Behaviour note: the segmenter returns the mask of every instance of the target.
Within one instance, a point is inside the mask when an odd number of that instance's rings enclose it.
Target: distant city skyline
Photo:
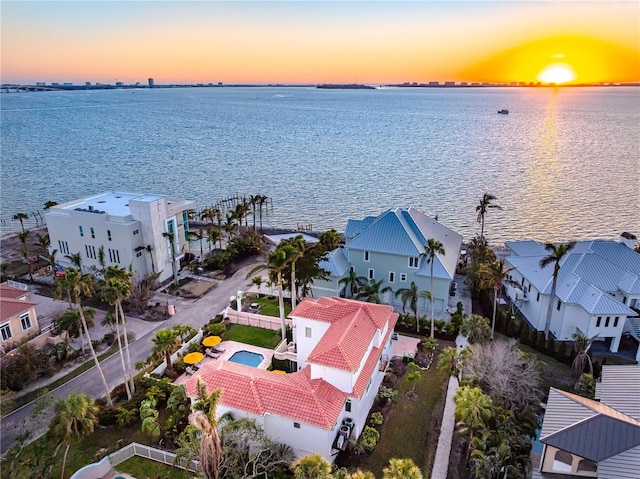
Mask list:
[[[146,84],[150,76],[158,84],[298,84],[343,83],[380,84],[466,82],[509,84],[513,82],[573,84],[596,83],[627,83],[640,81],[640,2],[575,2],[531,1],[527,2],[441,1],[378,2],[160,1],[116,2],[107,1],[69,2],[49,1],[37,2],[8,0],[1,3],[2,83],[34,84],[38,82],[83,85],[87,82],[109,84]]]

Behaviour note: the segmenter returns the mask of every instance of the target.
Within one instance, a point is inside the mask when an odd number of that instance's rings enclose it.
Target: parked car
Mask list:
[[[457,283],[454,281],[453,280],[450,284],[449,291],[449,296],[453,297],[454,296],[456,295],[457,289]]]

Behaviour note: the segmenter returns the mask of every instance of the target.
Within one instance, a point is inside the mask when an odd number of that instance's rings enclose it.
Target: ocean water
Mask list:
[[[1,172],[0,211],[3,232],[19,230],[19,223],[10,219],[17,212],[33,213],[48,200],[62,202],[109,190],[162,193],[196,200],[200,209],[231,195],[265,194],[273,199],[273,210],[263,219],[266,225],[295,228],[299,224],[311,224],[314,230],[333,228],[343,232],[347,219],[375,215],[392,206],[413,206],[469,238],[480,233],[475,208],[484,191],[494,194],[503,210],[491,210],[486,218],[486,234],[492,243],[521,239],[549,241],[597,238],[616,238],[625,230],[640,235],[640,89],[636,87],[539,89],[513,88],[453,89],[386,88],[375,90],[328,90],[298,87],[231,87],[12,93],[0,94]],[[496,114],[501,108],[509,108],[510,115]]]

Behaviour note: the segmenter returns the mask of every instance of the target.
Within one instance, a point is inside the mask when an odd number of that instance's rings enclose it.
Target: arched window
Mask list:
[[[553,464],[553,470],[560,472],[571,472],[572,468],[573,456],[569,453],[565,451],[559,450],[555,454]]]
[[[597,463],[587,459],[583,459],[578,462],[577,472],[597,472]]]

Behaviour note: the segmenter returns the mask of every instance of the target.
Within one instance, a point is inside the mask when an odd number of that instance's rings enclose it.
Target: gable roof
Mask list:
[[[595,398],[617,410],[624,413],[637,420],[640,421],[640,365],[602,365],[601,381],[596,384],[596,391]]]
[[[0,321],[4,322],[35,307],[38,303],[33,303],[22,300],[2,297],[0,297]]]
[[[553,415],[549,420],[545,414],[545,426],[557,429],[546,434],[540,439],[542,443],[561,449],[596,462],[604,460],[640,445],[640,422],[616,410],[605,404],[563,391],[551,387],[547,409],[551,408],[552,415],[559,414],[564,414],[566,425],[555,428],[552,423],[557,420]],[[566,418],[575,417],[576,413],[584,417],[575,421]]]
[[[621,291],[627,294],[640,294],[640,279],[635,272],[640,270],[640,254],[634,252],[624,245],[611,241],[598,240],[580,242],[562,259],[557,281],[556,296],[564,302],[579,305],[592,315],[604,314],[634,316],[635,312],[611,296],[610,292]],[[514,267],[538,290],[543,294],[550,294],[552,286],[554,265],[550,264],[541,269],[540,261],[548,254],[543,245],[536,242],[527,241],[507,244],[514,254],[506,259],[508,264]]]
[[[330,276],[341,278],[346,273],[349,268],[349,262],[345,254],[344,248],[338,248],[326,254],[326,259],[322,260],[317,265],[328,272]]]
[[[332,323],[307,358],[308,363],[317,364],[351,372],[357,371],[368,349],[377,330],[382,329],[397,316],[391,306],[368,303],[349,299],[320,297],[317,301],[311,298],[305,298],[289,316],[293,318],[303,318]]]
[[[436,255],[434,267],[434,276],[452,279],[454,275],[462,242],[462,236],[433,219],[428,217],[413,207],[406,209],[396,207],[383,212],[377,217],[368,217],[360,221],[349,219],[345,233],[346,242],[345,248],[411,257],[418,257],[423,253],[429,238],[433,238],[441,242],[445,250],[445,255]],[[421,262],[426,263],[426,259],[422,258]],[[436,268],[439,263],[440,267]]]
[[[28,297],[29,292],[28,290],[12,287],[6,284],[0,284],[0,298],[5,299],[19,299],[22,297]]]
[[[329,383],[321,379],[311,379],[309,366],[300,371],[284,375],[227,361],[214,361],[204,364],[186,383],[186,390],[188,395],[193,397],[197,396],[197,381],[202,380],[206,387],[208,393],[219,389],[221,393],[219,403],[230,408],[242,410],[262,417],[268,413],[329,430],[333,428],[343,408],[347,395]]]

